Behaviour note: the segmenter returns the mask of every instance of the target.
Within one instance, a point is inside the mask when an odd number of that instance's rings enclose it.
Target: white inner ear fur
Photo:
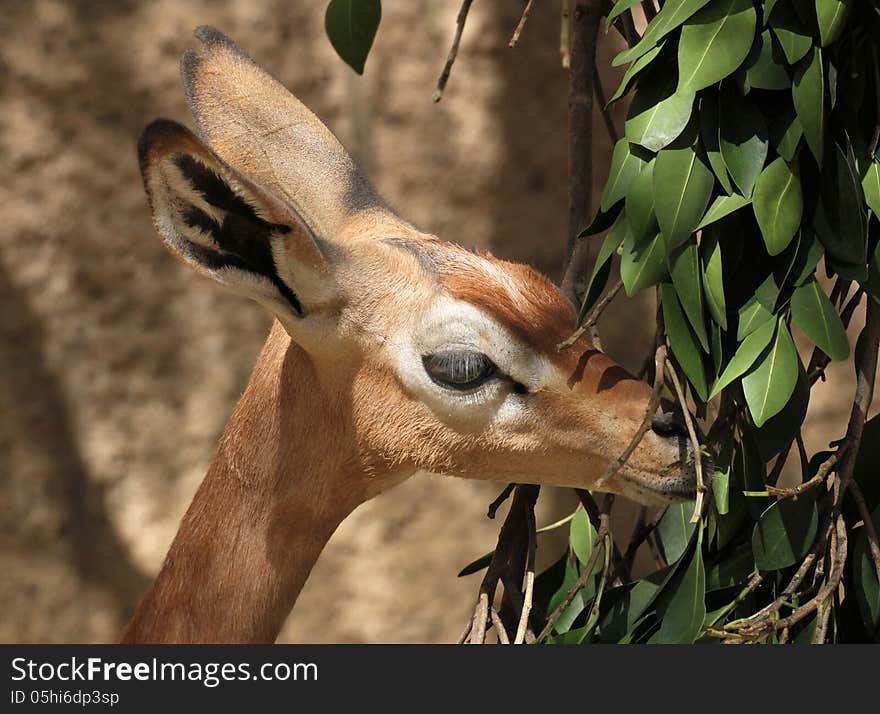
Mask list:
[[[389,357],[404,388],[423,402],[441,419],[462,430],[478,430],[493,424],[510,424],[526,419],[526,404],[522,397],[514,392],[512,380],[524,386],[531,392],[541,389],[553,377],[554,369],[551,363],[519,340],[486,313],[472,304],[448,297],[442,297],[433,303],[428,313],[414,316],[417,323],[402,329],[385,343]],[[447,350],[482,352],[493,361],[501,374],[488,380],[474,391],[461,392],[438,385],[426,373],[421,359],[424,355]]]

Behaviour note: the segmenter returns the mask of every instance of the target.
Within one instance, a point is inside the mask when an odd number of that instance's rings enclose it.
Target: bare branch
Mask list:
[[[597,303],[593,308],[588,317],[580,327],[574,331],[572,335],[558,345],[556,350],[561,351],[569,348],[575,344],[587,331],[591,331],[591,338],[594,346],[601,351],[601,344],[597,335],[592,334],[592,329],[597,324],[602,313],[613,300],[619,292],[623,285],[622,280],[619,280]]]
[[[504,503],[513,491],[516,485],[516,484],[510,482],[502,491],[496,499],[491,502],[487,511],[487,517],[490,519],[494,519],[498,508]]]
[[[536,638],[536,642],[541,643],[551,634],[556,623],[569,606],[576,595],[584,587],[591,576],[600,553],[608,549],[607,537],[609,525],[608,512],[602,512],[600,516],[600,524],[590,557],[584,566],[578,578],[548,618],[547,622],[541,632]],[[601,543],[602,549],[598,548]]]
[[[583,278],[593,258],[591,241],[578,240],[578,235],[591,211],[592,175],[592,139],[593,81],[598,30],[602,13],[602,2],[598,0],[571,0],[572,5],[569,20],[571,35],[569,98],[569,126],[568,130],[569,156],[569,231],[567,247],[568,263],[562,281],[562,292],[575,304],[579,304],[578,296]]]
[[[612,145],[616,145],[619,138],[616,128],[607,106],[607,101],[601,81],[601,77],[598,72],[594,72],[594,90],[608,135]]]
[[[676,372],[671,363],[666,361],[666,369],[673,383],[678,400],[680,404],[688,433],[692,444],[697,484],[697,493],[694,510],[691,520],[692,524],[698,522],[702,514],[705,489],[703,477],[701,446],[688,407],[682,387]]]
[[[514,48],[519,39],[521,33],[525,25],[532,7],[534,0],[528,0],[518,23],[510,40],[508,45],[510,48]]]
[[[849,491],[855,501],[863,522],[863,526],[866,531],[870,550],[874,563],[878,579],[880,579],[880,540],[876,531],[871,514],[868,508],[861,490],[857,482],[854,480],[850,482]]]
[[[449,78],[451,70],[457,56],[462,35],[469,11],[472,4],[473,0],[463,0],[456,22],[456,29],[452,45],[449,52],[446,63],[438,80],[437,87],[432,97],[432,101],[436,103],[440,101]]]
[[[511,644],[505,628],[497,612],[494,607],[490,607],[490,617],[492,624],[496,629],[500,645],[501,644]]]
[[[528,549],[525,578],[524,594],[520,617],[515,638],[514,644],[520,644],[524,642],[528,624],[528,618],[532,607],[532,603],[535,573],[536,545],[536,527],[534,511],[534,504],[527,503],[526,514],[526,520],[528,531]]]
[[[780,500],[791,497],[796,497],[824,482],[826,478],[849,447],[849,443],[844,441],[837,450],[825,461],[820,466],[815,476],[804,482],[794,487],[788,488],[779,488],[771,486],[767,486],[767,490],[770,495]]]

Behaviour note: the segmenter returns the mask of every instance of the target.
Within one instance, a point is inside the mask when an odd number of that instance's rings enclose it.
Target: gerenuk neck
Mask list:
[[[328,400],[322,399],[309,358],[287,338],[276,322],[249,383],[226,428],[216,456],[182,522],[160,572],[123,633],[123,643],[273,642],[321,551],[335,529],[360,501],[346,486],[344,457],[325,447],[329,435],[316,432],[334,428],[332,416],[322,412]]]

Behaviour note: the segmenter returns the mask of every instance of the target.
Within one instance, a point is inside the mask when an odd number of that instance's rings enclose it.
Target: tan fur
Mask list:
[[[557,288],[530,268],[474,254],[418,231],[383,207],[333,136],[307,109],[218,32],[201,28],[204,52],[184,55],[186,91],[207,146],[181,129],[146,137],[142,149],[145,184],[155,216],[175,211],[175,183],[162,180],[162,169],[176,153],[190,152],[245,188],[254,207],[292,226],[306,225],[272,244],[277,274],[302,301],[303,315],[295,315],[278,300],[267,299],[258,280],[242,269],[211,276],[266,304],[278,316],[243,396],[225,430],[217,455],[183,522],[162,569],[123,635],[125,642],[273,641],[323,546],[338,524],[358,505],[420,470],[468,478],[580,487],[622,493],[647,501],[680,497],[693,487],[693,475],[669,440],[649,432],[615,479],[604,477],[642,421],[650,390],[584,341],[561,353],[554,347],[573,329],[574,313]],[[500,391],[499,404],[470,415],[466,408],[439,408],[396,363],[434,306],[443,302],[467,306],[510,335],[510,353],[523,355],[540,375],[541,383],[527,394]],[[173,221],[157,218],[157,228],[174,248]],[[499,382],[496,390],[513,390]]]

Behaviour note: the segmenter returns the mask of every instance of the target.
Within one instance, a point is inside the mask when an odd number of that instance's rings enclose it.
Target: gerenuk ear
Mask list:
[[[181,66],[186,98],[195,118],[198,135],[229,165],[292,205],[321,240],[339,241],[342,228],[353,215],[365,210],[385,209],[383,203],[332,132],[304,105],[283,86],[262,69],[234,42],[216,29],[202,26],[195,33],[202,44],[200,51],[183,52]]]
[[[292,207],[229,167],[187,129],[173,121],[158,119],[146,128],[139,142],[139,160],[155,226],[168,247],[189,265],[235,291],[261,303],[288,325],[307,314],[310,305],[322,302],[329,296],[307,294],[317,286],[329,287],[327,264],[310,230]]]

